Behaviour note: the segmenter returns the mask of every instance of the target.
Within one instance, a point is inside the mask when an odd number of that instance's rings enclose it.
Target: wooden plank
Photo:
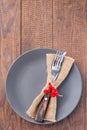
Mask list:
[[[18,117],[17,114],[15,114],[9,105],[6,98],[5,93],[5,83],[7,72],[11,64],[16,57],[20,55],[20,0],[6,0],[8,1],[1,0],[0,3],[0,130],[20,130],[21,128],[19,115]]]
[[[44,47],[42,48],[47,47],[52,48],[52,0],[48,1],[48,0],[43,1],[45,0],[22,0],[22,52],[23,52],[30,49],[42,47]]]
[[[85,58],[85,64],[86,62],[85,67],[85,75],[84,73],[85,77],[85,84],[84,82],[86,89],[85,88],[86,95],[85,96],[86,100],[85,105],[86,105],[85,116],[85,122],[84,127],[85,125],[85,130],[87,129],[87,0],[85,2],[84,13],[84,17],[85,21],[84,24],[85,28],[84,26],[85,30],[84,28],[85,36],[84,34],[85,40],[85,48],[84,46],[85,50],[84,48]]]
[[[67,1],[59,0],[54,0],[53,3],[53,48],[56,48],[64,51],[65,50],[67,51],[69,55],[71,55],[74,59],[75,57],[75,61],[79,68],[82,76],[83,86],[83,91],[81,99],[78,105],[72,114],[69,116],[64,120],[57,125],[56,125],[59,129],[63,130],[67,129],[68,130],[76,130],[80,129],[81,130],[85,130],[85,104],[86,98],[85,87],[85,63],[87,56],[86,58],[87,53],[85,53],[85,46],[87,46],[85,34],[87,33],[87,31],[85,31],[85,26],[87,29],[87,25],[85,21],[86,20],[85,17],[85,0],[76,1],[72,1],[66,0]]]

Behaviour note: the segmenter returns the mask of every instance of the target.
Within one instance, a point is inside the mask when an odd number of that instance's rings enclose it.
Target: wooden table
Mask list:
[[[87,0],[0,0],[0,130],[87,130],[87,75]],[[12,110],[7,101],[5,93],[5,85],[6,75],[9,68],[12,62],[19,56],[26,51],[35,48],[39,48],[37,47],[42,48],[52,48],[64,51],[66,50],[68,54],[69,55],[73,57],[74,57],[82,76],[83,86],[83,90],[81,99],[78,105],[74,111],[67,118],[60,122],[50,126],[42,126],[33,124],[26,121],[21,118]]]

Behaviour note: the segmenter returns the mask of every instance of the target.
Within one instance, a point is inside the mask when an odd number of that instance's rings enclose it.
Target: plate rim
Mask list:
[[[35,49],[31,49],[26,51],[22,54],[20,55],[14,60],[13,61],[10,66],[7,72],[5,83],[5,90],[6,98],[9,104],[12,109],[18,116],[26,121],[30,122],[34,124],[43,125],[51,125],[59,122],[66,118],[74,111],[78,104],[82,95],[82,77],[79,69],[75,61],[75,63],[74,63],[76,66],[80,76],[81,85],[81,89],[80,98],[79,96],[78,101],[76,105],[72,110],[72,112],[71,110],[69,114],[68,112],[68,115],[63,118],[59,120],[56,120],[56,122],[52,122],[46,121],[45,123],[37,122],[33,122],[31,119],[30,121],[25,118],[25,117],[21,115],[17,112],[16,111],[12,105],[9,98],[8,99],[7,88],[7,83],[9,74],[11,70],[14,65],[14,63],[15,65],[17,61],[22,57],[30,52],[34,51],[43,50],[55,51],[55,52],[58,50],[51,48],[33,48]]]

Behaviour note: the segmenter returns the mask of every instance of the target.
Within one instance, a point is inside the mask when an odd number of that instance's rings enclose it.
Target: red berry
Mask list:
[[[58,91],[57,90],[55,87],[52,87],[53,92],[54,91]]]
[[[49,89],[52,90],[52,86],[50,82],[49,83]]]
[[[58,96],[58,92],[57,91],[55,92],[51,92],[50,95],[52,97]]]
[[[60,95],[59,94],[56,88],[49,82],[48,84],[48,88],[43,90],[43,91],[45,94],[50,93],[50,96],[53,97]]]
[[[51,86],[51,85],[50,81],[48,85]]]
[[[44,92],[45,94],[48,93],[47,89],[45,89]]]
[[[47,90],[49,93],[51,91],[49,87]]]
[[[48,93],[50,93],[50,89],[49,88],[44,90],[43,90],[45,94]]]

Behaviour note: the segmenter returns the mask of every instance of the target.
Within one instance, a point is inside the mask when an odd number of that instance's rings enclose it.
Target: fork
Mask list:
[[[66,52],[63,53],[59,51],[58,50],[56,54],[60,56],[58,57],[57,55],[56,57],[53,61],[53,63],[51,67],[52,81],[53,83],[55,81],[60,71],[64,58],[66,54]]]
[[[55,58],[53,60],[51,68],[52,80],[52,84],[56,79],[57,77],[61,67],[63,61],[66,54],[66,52],[62,53],[61,51],[58,51],[56,52],[57,56],[55,56]],[[43,121],[47,108],[50,98],[50,94],[48,93],[49,94],[45,94],[45,95],[41,101],[41,103],[39,105],[36,115],[35,120],[37,121],[41,121],[39,122]],[[57,96],[61,96],[63,95],[59,95]]]

